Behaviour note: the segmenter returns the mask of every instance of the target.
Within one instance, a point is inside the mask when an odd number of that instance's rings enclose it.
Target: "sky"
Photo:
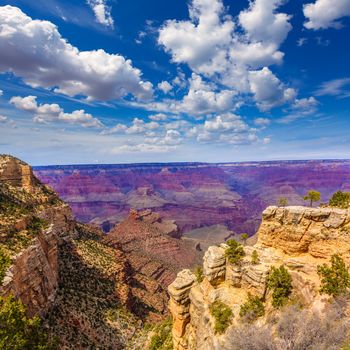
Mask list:
[[[350,159],[350,0],[146,0],[8,0],[0,1],[0,152],[14,155],[34,165],[100,163],[173,162],[181,161],[224,162],[293,159]]]

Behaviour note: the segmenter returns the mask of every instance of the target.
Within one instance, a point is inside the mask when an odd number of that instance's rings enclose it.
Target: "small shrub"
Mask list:
[[[31,220],[27,227],[28,232],[29,232],[33,235],[37,235],[44,229],[48,227],[48,223],[46,221],[35,216],[31,219]]]
[[[272,305],[276,308],[283,306],[288,299],[292,291],[292,280],[291,276],[286,268],[283,265],[278,268],[272,267],[267,277],[267,287],[272,290]]]
[[[155,334],[152,336],[148,350],[171,350],[173,349],[172,336],[172,323],[171,319],[168,319],[156,326],[154,330]]]
[[[350,285],[350,277],[348,269],[347,269],[344,261],[338,254],[334,254],[331,258],[331,267],[325,264],[317,266],[317,271],[321,279],[321,283],[320,294],[327,294],[333,296],[337,296],[344,293]]]
[[[279,198],[277,203],[279,207],[283,207],[288,206],[288,202],[287,198],[283,197],[281,197]]]
[[[254,266],[255,265],[259,264],[260,260],[258,254],[258,253],[255,249],[252,253],[251,258],[251,262]]]
[[[11,260],[9,256],[5,253],[3,249],[0,246],[0,285],[1,285],[5,276],[5,273],[8,268],[11,264]]]
[[[248,322],[252,322],[258,318],[264,316],[265,312],[265,308],[263,303],[259,297],[250,295],[249,293],[248,298],[248,300],[241,306],[239,315],[243,320]]]
[[[231,239],[226,242],[228,246],[228,248],[226,248],[225,255],[227,257],[229,262],[235,264],[239,264],[244,256],[245,256],[245,253],[242,245],[235,240],[233,239]]]
[[[215,301],[210,307],[210,313],[215,319],[215,324],[214,328],[215,332],[220,334],[224,333],[230,324],[233,316],[232,310],[224,303],[220,301]]]
[[[245,245],[247,241],[249,237],[250,236],[246,233],[242,233],[240,236],[240,239]]]
[[[338,191],[336,192],[335,192],[329,202],[329,205],[332,207],[344,208],[345,209],[349,207],[350,203],[350,192],[346,192]]]
[[[201,283],[202,282],[204,277],[203,274],[203,268],[201,266],[197,266],[194,271],[194,274],[198,283]]]

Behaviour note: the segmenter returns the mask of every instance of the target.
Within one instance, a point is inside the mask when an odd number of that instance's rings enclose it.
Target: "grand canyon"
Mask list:
[[[151,209],[160,214],[162,218],[176,221],[180,232],[184,237],[197,243],[200,242],[203,247],[222,242],[229,237],[238,234],[247,233],[251,235],[255,233],[260,224],[262,211],[269,205],[275,205],[280,197],[285,197],[290,205],[305,204],[303,197],[309,189],[319,190],[322,195],[321,201],[327,202],[331,194],[338,190],[346,191],[350,189],[350,160],[313,160],[311,161],[286,161],[212,164],[200,163],[137,164],[113,165],[75,165],[34,167],[35,174],[45,183],[49,184],[72,208],[75,216],[79,221],[100,225],[106,233],[117,223],[126,218],[131,208],[140,209]]]

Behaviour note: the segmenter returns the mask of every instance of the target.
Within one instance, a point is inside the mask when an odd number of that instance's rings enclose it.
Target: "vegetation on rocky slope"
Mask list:
[[[56,349],[56,343],[55,339],[49,340],[46,333],[41,330],[41,321],[39,317],[35,317],[31,318],[26,315],[27,309],[21,302],[16,300],[12,295],[7,297],[0,297],[0,349],[5,350],[51,350]]]
[[[224,302],[218,300],[216,301],[210,305],[210,313],[214,318],[215,320],[214,329],[216,333],[220,334],[224,333],[231,323],[231,321],[233,317],[233,313],[229,306],[227,306]]]

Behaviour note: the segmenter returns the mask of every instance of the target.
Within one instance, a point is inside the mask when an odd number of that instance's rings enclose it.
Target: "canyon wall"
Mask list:
[[[203,249],[219,243],[232,236],[243,233],[254,234],[260,225],[262,212],[267,206],[276,204],[280,197],[286,197],[290,205],[304,205],[303,197],[309,189],[319,190],[325,203],[336,190],[349,191],[350,169],[350,160],[314,160],[312,161],[288,161],[215,164],[182,163],[154,164],[75,165],[36,167],[35,174],[45,183],[51,185],[72,208],[75,216],[81,222],[98,224],[106,232],[127,216],[131,207],[139,210],[150,209],[159,213],[162,218],[175,220],[182,234],[195,245],[199,243]]]
[[[239,314],[241,305],[247,300],[249,294],[266,300],[265,304],[266,312],[265,317],[258,321],[262,324],[277,311],[271,306],[271,293],[266,286],[266,279],[271,267],[286,266],[292,278],[293,292],[291,298],[297,301],[307,308],[322,309],[328,299],[319,294],[320,279],[317,273],[317,266],[324,263],[328,263],[331,256],[336,253],[341,255],[348,265],[350,261],[350,240],[349,236],[350,218],[350,211],[345,209],[323,208],[288,207],[283,208],[273,207],[268,207],[263,213],[262,223],[257,233],[259,241],[253,246],[244,246],[245,256],[240,264],[232,264],[225,257],[226,244],[209,247],[204,257],[203,268],[203,280],[198,280],[190,270],[184,270],[180,272],[175,280],[169,287],[170,300],[169,307],[174,319],[172,332],[175,350],[194,349],[198,350],[221,349],[230,349],[230,331],[241,323]],[[214,330],[215,320],[210,311],[210,306],[216,301],[224,302],[232,311],[234,316],[230,327],[222,334],[217,334]],[[252,261],[252,255],[255,250],[258,257],[258,262]]]
[[[34,176],[30,166],[15,158],[8,156],[0,156],[0,201],[1,205],[0,218],[0,238],[1,248],[11,259],[11,266],[7,269],[0,288],[0,295],[12,294],[21,300],[27,307],[30,315],[45,314],[53,303],[58,287],[58,241],[71,233],[74,225],[71,210],[68,205],[60,201],[54,193],[39,182]]]

